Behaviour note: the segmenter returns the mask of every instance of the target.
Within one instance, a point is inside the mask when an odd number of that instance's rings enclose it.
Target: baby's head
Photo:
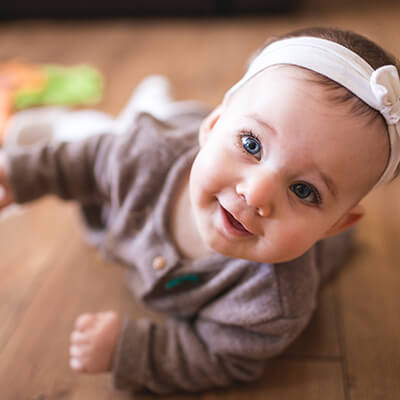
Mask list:
[[[398,173],[400,123],[393,125],[400,117],[400,83],[397,75],[390,75],[394,69],[371,73],[384,65],[396,65],[396,60],[369,40],[353,33],[332,29],[311,29],[296,32],[271,43],[253,60],[246,75],[227,93],[223,102],[206,118],[200,130],[201,149],[194,162],[191,173],[190,190],[196,224],[205,243],[218,252],[229,256],[263,262],[284,262],[300,256],[318,240],[338,233],[351,226],[361,218],[364,212],[359,202],[371,189],[384,182],[392,180]],[[297,36],[302,39],[281,40]],[[396,104],[392,108],[388,101]]]

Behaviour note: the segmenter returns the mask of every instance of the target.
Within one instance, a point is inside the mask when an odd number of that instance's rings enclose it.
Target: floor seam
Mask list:
[[[341,365],[344,396],[345,400],[351,400],[351,397],[349,387],[349,383],[348,366],[346,349],[345,342],[345,334],[343,317],[342,308],[342,304],[339,297],[339,280],[337,280],[334,289],[334,303],[336,322],[336,330],[338,339],[339,349],[341,356]]]

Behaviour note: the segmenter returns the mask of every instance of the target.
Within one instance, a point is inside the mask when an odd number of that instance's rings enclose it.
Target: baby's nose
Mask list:
[[[236,188],[238,195],[261,216],[264,217],[271,216],[274,210],[278,191],[278,180],[276,175],[271,171],[263,171],[258,173],[250,175],[239,183]]]

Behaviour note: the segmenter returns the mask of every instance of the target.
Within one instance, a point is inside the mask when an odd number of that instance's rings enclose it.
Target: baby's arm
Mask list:
[[[261,377],[268,360],[284,351],[304,329],[308,323],[316,306],[318,283],[314,252],[310,251],[297,260],[277,266],[267,265],[247,266],[242,272],[240,268],[224,269],[198,291],[189,292],[186,302],[198,304],[200,298],[204,300],[203,306],[192,317],[170,318],[164,325],[146,319],[125,321],[122,327],[121,335],[113,361],[113,375],[116,388],[134,390],[145,388],[157,393],[164,394],[176,391],[199,391],[228,386],[236,383],[253,381]],[[176,301],[176,310],[186,310],[182,303],[184,298],[173,298],[180,295],[178,290],[178,294],[167,296],[165,300],[172,306]],[[218,286],[225,278],[227,286]]]
[[[78,372],[91,374],[109,372],[114,369],[114,377],[117,388],[131,390],[146,388],[157,393],[165,394],[177,391],[195,391],[228,386],[236,382],[256,380],[262,374],[266,360],[280,353],[298,335],[308,318],[298,321],[287,319],[279,319],[270,323],[270,334],[265,334],[266,327],[259,326],[254,332],[238,327],[214,323],[210,321],[199,321],[193,325],[186,321],[169,320],[165,327],[146,321],[123,321],[116,313],[111,311],[92,314],[84,314],[78,317],[71,335],[70,356],[70,367]]]
[[[232,269],[228,276],[218,274],[197,292],[190,292],[187,298],[180,292],[170,295],[162,293],[164,303],[174,307],[175,312],[185,313],[186,303],[199,305],[200,299],[205,300],[195,314],[185,317],[172,317],[163,324],[146,319],[124,320],[114,345],[106,348],[110,350],[106,359],[110,360],[113,351],[112,364],[107,363],[106,368],[112,368],[115,386],[120,389],[135,391],[145,388],[160,394],[165,394],[177,391],[198,391],[229,386],[238,382],[248,382],[259,378],[262,374],[267,360],[281,353],[305,328],[315,308],[318,290],[318,276],[315,266],[315,254],[312,250],[300,259],[276,267],[269,265],[262,265],[242,271],[238,268]],[[94,331],[108,330],[105,319]],[[77,330],[82,329],[88,333],[85,339],[95,338],[85,327],[77,325]],[[156,292],[152,295],[159,301],[160,292]],[[226,285],[216,286],[226,279]],[[95,345],[92,349],[99,349],[103,347]],[[90,356],[96,359],[94,352]],[[77,354],[74,349],[72,356]],[[206,297],[196,297],[202,294]],[[92,321],[99,319],[92,317]]]
[[[267,360],[281,353],[298,335],[309,320],[310,315],[306,315],[299,320],[281,318],[262,325],[247,328],[201,319],[191,321],[183,319],[170,319],[164,326],[149,320],[125,321],[113,361],[113,375],[116,388],[124,390],[136,391],[146,389],[159,394],[167,394],[184,391],[190,392],[207,390],[232,386],[233,384],[254,381],[262,376]]]
[[[108,181],[110,165],[109,161],[112,147],[116,139],[115,135],[97,135],[79,142],[57,142],[23,148],[10,149],[4,152],[4,160],[1,172],[0,183],[4,187],[6,196],[1,204],[6,207],[13,199],[16,203],[21,203],[34,200],[46,194],[54,194],[65,200],[73,199],[81,201],[97,201],[106,200],[109,195]]]

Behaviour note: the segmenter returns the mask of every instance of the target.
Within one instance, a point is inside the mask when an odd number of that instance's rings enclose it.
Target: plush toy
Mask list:
[[[101,74],[95,69],[86,65],[73,66],[69,67],[56,65],[36,65],[15,61],[0,63],[0,142],[3,142],[5,129],[8,120],[13,113],[19,110],[36,106],[55,105],[76,106],[94,104],[100,101],[103,89],[103,80]]]

